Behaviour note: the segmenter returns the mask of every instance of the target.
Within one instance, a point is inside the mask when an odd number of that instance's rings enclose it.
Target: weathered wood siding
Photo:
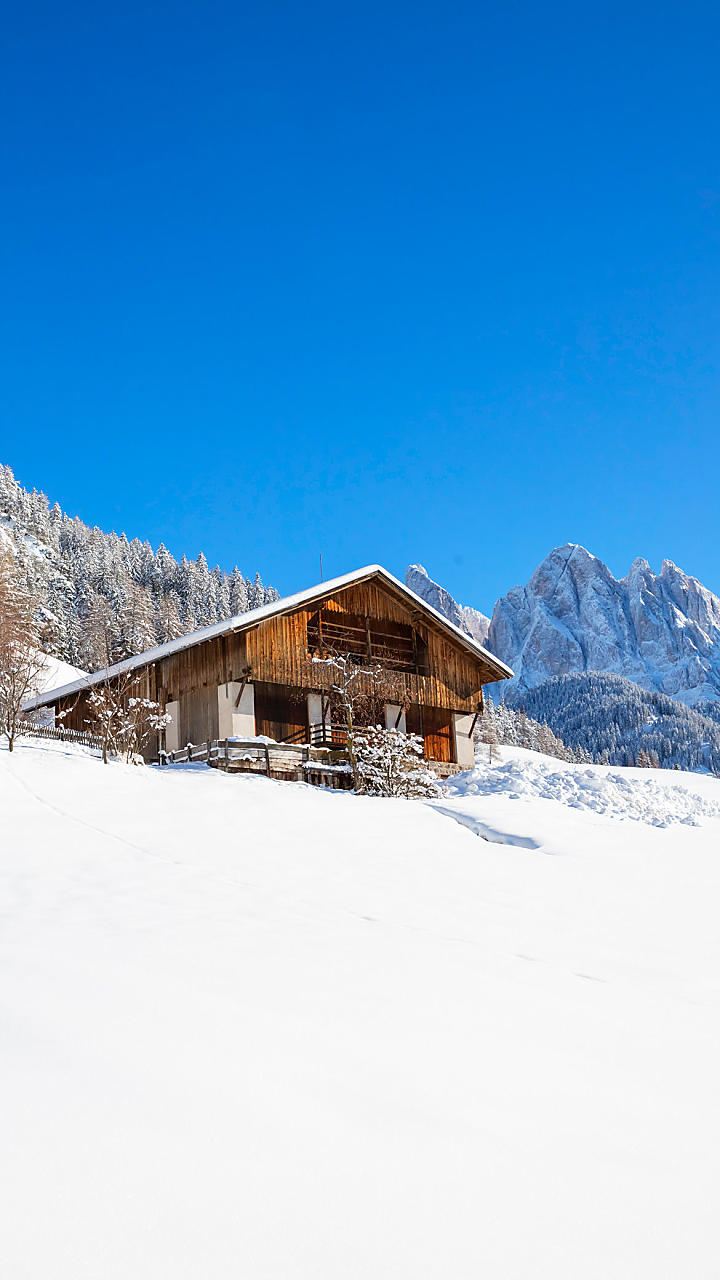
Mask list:
[[[329,690],[335,678],[332,667],[314,660],[308,646],[308,623],[317,641],[319,611],[349,615],[348,624],[358,630],[357,618],[377,619],[396,626],[397,642],[404,644],[403,669],[393,672],[385,687],[393,692],[387,701],[409,704],[408,727],[425,734],[427,754],[438,760],[453,761],[452,712],[475,712],[481,700],[482,685],[496,678],[492,668],[457,644],[426,614],[383,583],[370,580],[343,589],[310,606],[256,624],[240,634],[208,639],[138,670],[138,682],[133,692],[162,703],[177,702],[180,707],[179,742],[199,743],[218,737],[218,686],[228,681],[241,681],[247,676],[255,686],[257,731],[279,740],[300,739],[307,728],[306,692]],[[86,693],[68,700],[58,709],[67,709],[66,726],[81,730],[90,727]],[[408,626],[417,634],[421,674],[407,668]],[[358,677],[357,690],[370,696],[373,692],[371,677]],[[377,635],[393,636],[393,625],[376,628]]]
[[[183,745],[189,743],[198,744],[219,738],[219,724],[217,686],[213,687],[207,686],[181,695],[179,699],[179,743]]]
[[[303,742],[307,741],[308,725],[307,700],[302,691],[274,683],[255,682],[255,706],[256,732],[282,742],[290,741]]]
[[[443,708],[423,707],[411,704],[406,713],[407,732],[420,734],[424,740],[424,753],[426,758],[452,764],[455,760],[455,746],[452,722],[452,714]]]
[[[86,695],[82,695],[61,700],[56,709],[57,725],[61,724],[70,729],[87,732],[91,731],[90,714],[87,706]],[[57,711],[66,713],[61,719],[57,719]]]
[[[413,616],[406,605],[384,588],[371,581],[345,589],[324,603],[323,608],[413,624],[427,644],[425,661],[429,674],[419,676],[412,672],[397,673],[397,702],[405,692],[411,701],[427,706],[467,712],[476,710],[483,684],[494,677],[483,663],[446,639],[439,627],[435,629],[425,615]],[[247,661],[255,680],[280,683],[300,688],[322,690],[333,684],[333,670],[313,660],[307,648],[307,625],[318,610],[318,605],[293,613],[269,619],[247,634]],[[371,693],[370,680],[364,692]]]
[[[180,700],[186,695],[206,687],[212,687],[215,691],[219,684],[241,679],[246,665],[246,639],[244,634],[214,638],[164,658],[156,664],[159,699],[164,702]]]

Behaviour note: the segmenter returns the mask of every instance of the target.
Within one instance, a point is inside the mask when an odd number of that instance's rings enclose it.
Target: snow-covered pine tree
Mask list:
[[[494,706],[490,697],[484,699],[482,713],[479,720],[476,736],[477,740],[487,746],[487,758],[489,763],[493,763],[498,754],[499,736]]]
[[[693,709],[664,694],[646,690],[624,677],[601,672],[585,672],[553,678],[530,690],[513,691],[509,696],[524,708],[529,716],[545,723],[574,750],[577,759],[626,766],[641,760],[644,766],[671,768],[676,765],[687,770],[708,770],[720,775],[720,724],[711,713],[716,704],[700,704]]]
[[[10,553],[5,551],[0,558],[0,731],[7,739],[10,752],[21,732],[24,721],[22,709],[24,702],[36,693],[45,660],[39,648],[38,599],[27,587]]]
[[[180,619],[179,600],[175,590],[171,589],[162,594],[159,600],[157,608],[157,633],[158,643],[162,644],[177,638],[183,634],[183,627]]]
[[[230,577],[230,600],[231,616],[236,616],[247,612],[250,607],[249,602],[248,584],[236,565]]]
[[[39,617],[47,650],[74,665],[96,670],[104,665],[107,636],[99,635],[99,622],[108,611],[99,603],[102,599],[116,617],[110,646],[118,659],[138,651],[139,645],[177,636],[249,609],[248,582],[236,567],[230,575],[217,568],[210,572],[202,552],[194,563],[183,556],[180,565],[162,543],[155,554],[148,542],[105,533],[63,513],[57,503],[51,509],[44,494],[21,489],[9,467],[0,465],[0,545],[9,541],[26,587],[40,597]],[[264,587],[259,574],[252,586],[252,607],[259,607],[278,597],[275,589]]]
[[[488,753],[495,757],[500,745],[523,746],[560,759],[575,760],[576,752],[567,746],[546,724],[529,717],[524,709],[514,710],[503,700],[494,705],[490,696],[486,693],[482,714],[476,726],[475,737],[476,744],[488,744]],[[580,759],[589,760],[590,756],[585,752]]]

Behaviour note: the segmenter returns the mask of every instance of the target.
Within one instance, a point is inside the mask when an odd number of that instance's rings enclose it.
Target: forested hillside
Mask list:
[[[603,672],[586,672],[555,677],[532,689],[510,691],[509,700],[515,708],[522,708],[529,717],[546,724],[569,746],[583,748],[596,762],[620,765],[643,764],[668,768],[675,767],[687,770],[708,770],[720,774],[720,722],[663,694],[645,690],[624,677]]]
[[[154,551],[149,543],[93,528],[77,518],[68,517],[57,504],[51,507],[45,494],[21,488],[8,466],[0,466],[0,550],[10,551],[29,586],[36,592],[43,625],[43,644],[47,651],[83,670],[96,671],[109,660],[117,660],[277,598],[278,592],[264,586],[258,573],[252,582],[236,568],[229,575],[217,567],[211,570],[202,552],[193,562],[184,557],[178,562],[162,544]]]

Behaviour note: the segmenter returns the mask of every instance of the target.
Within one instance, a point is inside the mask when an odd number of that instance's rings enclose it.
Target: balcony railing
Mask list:
[[[341,749],[347,746],[347,729],[341,726],[332,725],[324,723],[310,725],[310,745],[317,747],[324,747]]]

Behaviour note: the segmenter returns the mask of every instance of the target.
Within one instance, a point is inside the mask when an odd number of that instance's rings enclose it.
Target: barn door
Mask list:
[[[426,758],[451,764],[454,760],[454,747],[451,712],[441,709],[426,707],[419,708],[417,704],[413,704],[406,710],[407,731],[420,734],[424,739],[424,754]]]

